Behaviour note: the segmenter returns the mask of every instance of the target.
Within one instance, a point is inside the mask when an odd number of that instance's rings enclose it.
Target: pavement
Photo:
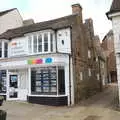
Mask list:
[[[40,105],[27,103],[27,102],[14,101],[10,101],[4,102],[3,106],[0,107],[0,109],[6,110],[7,112],[7,120],[120,120],[120,112],[115,109],[114,109],[117,102],[117,86],[116,84],[112,84],[108,86],[103,92],[99,93],[96,95],[87,100],[82,101],[79,105],[74,106],[70,107],[65,106],[63,107],[57,107]]]

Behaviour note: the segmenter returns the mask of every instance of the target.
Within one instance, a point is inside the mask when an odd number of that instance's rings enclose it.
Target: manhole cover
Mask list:
[[[88,117],[83,120],[99,120],[100,116],[88,116]]]

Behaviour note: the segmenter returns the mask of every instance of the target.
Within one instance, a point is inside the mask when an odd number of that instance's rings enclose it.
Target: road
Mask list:
[[[7,111],[7,120],[120,120],[120,112],[114,109],[115,104],[116,106],[117,99],[116,101],[117,88],[116,84],[110,84],[104,91],[104,92],[99,93],[91,98],[87,100],[83,101],[78,105],[71,107],[56,107],[39,105],[26,103],[27,102],[14,102],[16,101],[9,102],[5,102],[3,106],[0,108]]]

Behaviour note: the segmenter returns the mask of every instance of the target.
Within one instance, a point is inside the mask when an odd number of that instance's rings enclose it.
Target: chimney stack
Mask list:
[[[77,4],[73,4],[72,7],[72,14],[78,14],[80,17],[82,22],[82,8],[80,4],[79,3]]]

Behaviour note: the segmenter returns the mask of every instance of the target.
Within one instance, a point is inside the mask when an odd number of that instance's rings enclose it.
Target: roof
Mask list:
[[[110,10],[106,13],[107,16],[112,13],[120,12],[120,0],[113,0]]]
[[[3,11],[0,12],[0,16],[1,16],[8,13],[9,12],[13,11],[14,10],[18,8],[14,8],[12,9],[11,9]]]
[[[113,36],[113,30],[109,30],[109,31],[104,37],[102,41],[104,41],[105,40],[107,36]]]
[[[38,31],[49,29],[53,29],[54,30],[67,27],[73,25],[71,24],[75,24],[74,23],[73,19],[79,14],[76,14],[72,15],[74,14],[67,16],[52,20],[43,22],[36,23],[31,25],[19,27],[20,28],[10,29],[8,30],[4,33],[0,35],[0,39],[10,39],[18,37],[21,37],[25,35],[23,34],[25,34]]]

